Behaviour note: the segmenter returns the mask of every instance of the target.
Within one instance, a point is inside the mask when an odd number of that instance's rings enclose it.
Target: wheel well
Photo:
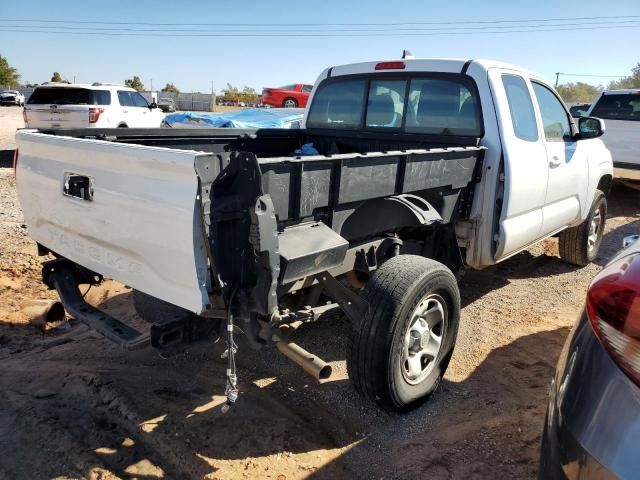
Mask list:
[[[128,125],[125,123],[120,123],[118,126],[118,128],[128,128]]]
[[[597,188],[597,189],[601,191],[606,195],[608,195],[610,191],[612,184],[612,176],[610,175],[604,175],[599,181]]]
[[[284,106],[284,103],[288,100],[292,100],[297,103],[299,102],[293,97],[290,96],[286,97],[285,97],[282,102]]]

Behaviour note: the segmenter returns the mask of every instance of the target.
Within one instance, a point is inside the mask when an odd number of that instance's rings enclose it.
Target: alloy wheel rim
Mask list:
[[[588,249],[590,252],[594,250],[598,243],[601,234],[602,222],[602,217],[600,209],[598,209],[593,216],[589,225],[589,230],[587,239],[588,245]]]
[[[415,385],[423,381],[432,371],[436,364],[442,345],[446,324],[446,308],[443,299],[437,295],[431,295],[422,299],[411,315],[411,319],[403,340],[402,350],[401,367],[404,379],[410,384]]]

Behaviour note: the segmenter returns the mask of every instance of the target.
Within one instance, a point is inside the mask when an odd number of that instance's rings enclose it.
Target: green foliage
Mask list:
[[[638,62],[635,67],[632,68],[632,72],[631,76],[623,78],[622,79],[610,82],[607,89],[627,89],[640,88],[640,62]]]
[[[603,90],[603,86],[596,86],[582,82],[577,82],[575,83],[567,83],[560,85],[556,89],[565,102],[570,103],[589,103],[595,100],[598,94]]]
[[[65,81],[59,72],[55,71],[52,76],[50,81],[53,82],[64,83]]]
[[[125,80],[125,85],[136,90],[137,91],[144,91],[145,88],[139,76],[134,76],[132,77],[134,78]]]
[[[172,83],[167,83],[164,88],[162,88],[161,92],[180,93],[179,89]]]
[[[245,86],[241,92],[237,87],[232,86],[231,84],[227,84],[227,88],[222,90],[222,95],[217,97],[217,100],[224,102],[243,102],[247,104],[255,103],[259,103],[259,96],[257,92],[251,87]]]
[[[7,59],[0,54],[0,86],[3,86],[12,88],[16,88],[20,86],[19,80],[20,76],[17,72],[16,68],[10,66]]]

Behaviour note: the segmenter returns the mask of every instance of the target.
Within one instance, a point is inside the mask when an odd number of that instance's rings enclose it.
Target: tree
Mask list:
[[[640,62],[638,62],[635,67],[632,68],[632,75],[609,83],[608,89],[625,89],[640,88]]]
[[[578,82],[574,83],[568,83],[557,86],[557,91],[566,103],[587,103],[592,102],[603,89],[603,86],[596,86],[582,82]]]
[[[64,80],[59,72],[55,71],[52,76],[50,81],[53,82],[64,82]]]
[[[20,86],[19,80],[20,76],[17,72],[16,68],[10,66],[7,59],[0,54],[0,86],[4,86],[12,88],[16,88]]]
[[[145,89],[144,85],[141,80],[139,76],[134,76],[132,77],[134,78],[125,80],[125,85],[138,91],[142,91]]]
[[[160,91],[165,92],[176,93],[176,94],[181,92],[179,90],[173,83],[167,83],[163,89]]]

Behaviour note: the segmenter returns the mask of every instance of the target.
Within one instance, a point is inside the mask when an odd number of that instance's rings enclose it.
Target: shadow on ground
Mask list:
[[[0,168],[13,168],[13,161],[14,151],[16,151],[12,149],[10,150],[0,150]]]

